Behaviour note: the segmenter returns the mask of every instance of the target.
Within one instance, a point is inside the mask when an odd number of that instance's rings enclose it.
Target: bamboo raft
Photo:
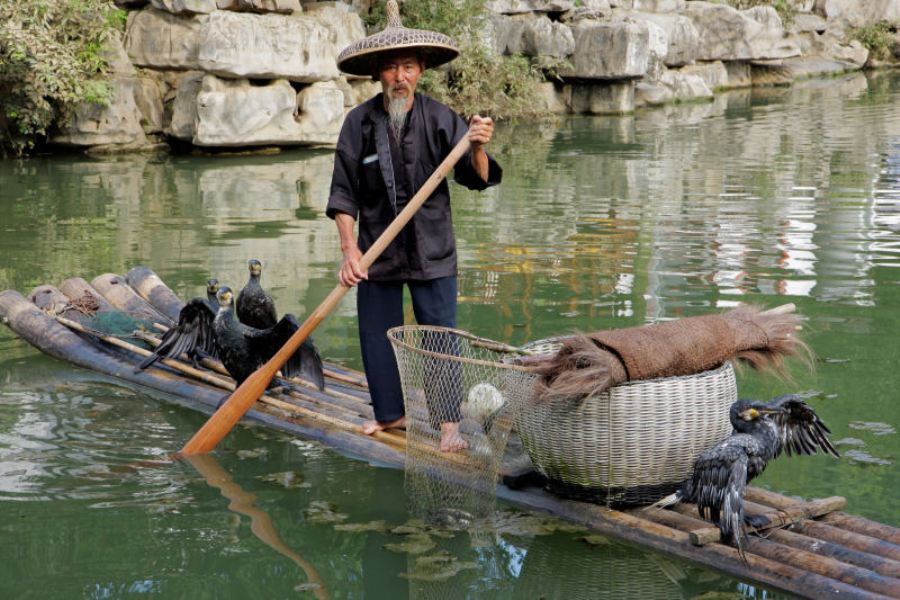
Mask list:
[[[693,505],[679,505],[673,510],[616,509],[557,497],[545,492],[533,468],[505,467],[497,496],[521,507],[544,512],[585,526],[597,532],[687,560],[740,578],[809,598],[900,598],[900,529],[842,512],[846,501],[841,496],[803,502],[756,487],[748,487],[745,496],[747,513],[768,515],[771,525],[759,536],[751,534],[743,561],[734,547],[721,543],[718,528],[700,518]],[[106,273],[89,282],[77,277],[65,281],[58,288],[48,285],[36,287],[27,298],[12,289],[0,293],[0,317],[14,332],[47,355],[99,373],[155,390],[169,401],[210,414],[224,395],[235,385],[216,361],[203,360],[204,369],[195,369],[185,362],[170,360],[141,372],[134,368],[158,340],[158,334],[174,324],[183,303],[150,269],[135,267],[124,277]],[[389,431],[366,437],[361,432],[362,421],[373,418],[364,374],[337,365],[325,364],[326,386],[324,392],[301,380],[294,380],[303,390],[264,395],[244,417],[303,438],[316,440],[341,452],[383,466],[403,468],[408,441],[403,432]],[[135,343],[91,330],[87,320],[70,307],[85,303],[87,293],[96,308],[115,309],[154,325],[155,331],[138,334]],[[447,460],[466,461],[465,455],[443,455],[435,448],[416,448]],[[521,465],[521,455],[509,463]]]

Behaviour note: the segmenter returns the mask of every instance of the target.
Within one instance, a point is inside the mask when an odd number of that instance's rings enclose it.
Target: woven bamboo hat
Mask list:
[[[337,58],[337,67],[346,73],[364,76],[372,76],[376,72],[378,58],[385,53],[403,49],[413,49],[420,54],[427,68],[432,68],[446,63],[454,59],[459,53],[457,45],[450,37],[437,32],[403,27],[400,17],[399,8],[396,0],[388,0],[387,7],[388,24],[384,30],[347,46]]]

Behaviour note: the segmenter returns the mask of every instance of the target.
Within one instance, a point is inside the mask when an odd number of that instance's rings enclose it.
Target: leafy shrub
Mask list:
[[[32,147],[36,139],[45,135],[52,124],[66,121],[75,107],[83,101],[105,104],[109,102],[110,88],[102,77],[109,64],[105,54],[109,36],[124,29],[125,12],[118,9],[108,0],[0,0],[0,125],[0,150],[5,156],[10,150],[20,153]]]
[[[558,65],[541,65],[524,56],[497,56],[483,37],[488,17],[488,11],[485,0],[415,0],[400,4],[403,23],[406,27],[431,30],[446,34],[456,41],[461,54],[445,68],[425,71],[419,84],[420,90],[445,103],[464,115],[489,114],[494,118],[511,118],[537,113],[539,108],[536,98],[536,86],[544,80],[543,70],[551,70]],[[378,2],[366,17],[366,22],[370,29],[381,29],[386,23],[385,2]]]
[[[881,21],[880,22],[853,30],[852,37],[860,41],[870,52],[873,58],[884,60],[890,58],[892,54],[892,47],[894,43],[894,28],[889,22]]]

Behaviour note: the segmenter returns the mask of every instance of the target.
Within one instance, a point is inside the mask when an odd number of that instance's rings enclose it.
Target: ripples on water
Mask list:
[[[478,195],[454,188],[454,222],[460,244],[460,326],[480,335],[516,344],[579,329],[625,326],[707,312],[747,301],[769,306],[793,301],[807,318],[804,334],[820,358],[817,371],[787,384],[745,375],[740,380],[742,395],[769,396],[788,390],[811,390],[817,410],[834,431],[847,460],[818,457],[776,461],[760,482],[778,491],[809,496],[846,495],[854,512],[897,524],[900,514],[889,493],[898,483],[896,418],[900,221],[900,77],[855,77],[720,94],[712,103],[670,107],[626,117],[562,119],[550,126],[503,125],[492,145],[506,171],[503,185]],[[408,521],[400,474],[338,456],[322,447],[255,428],[238,428],[216,454],[228,482],[222,490],[191,466],[165,462],[202,422],[201,416],[47,359],[0,330],[0,530],[12,541],[0,550],[0,595],[15,598],[45,588],[49,596],[115,597],[151,593],[174,597],[312,597],[311,576],[299,561],[250,532],[250,519],[233,504],[248,497],[269,515],[283,543],[322,575],[333,597],[508,597],[637,598],[684,597],[728,589],[749,597],[767,597],[765,591],[624,546],[549,527],[550,533],[523,529],[526,515],[504,520],[512,528],[486,537],[464,532],[440,539],[426,569],[460,569],[445,582],[424,582],[415,577],[422,555],[392,553],[383,546],[405,541],[397,534],[337,528],[384,521],[395,527]],[[333,287],[340,254],[333,224],[322,215],[331,171],[331,155],[302,151],[271,157],[223,159],[130,157],[108,161],[61,157],[0,164],[0,201],[6,213],[0,244],[0,287],[27,292],[35,285],[149,264],[183,297],[198,295],[210,274],[236,287],[244,283],[248,257],[264,260],[264,281],[283,310],[307,315]],[[316,330],[316,341],[328,359],[359,366],[353,303],[349,299]]]

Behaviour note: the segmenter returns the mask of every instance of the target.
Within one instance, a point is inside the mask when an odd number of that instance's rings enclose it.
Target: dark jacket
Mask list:
[[[399,145],[386,132],[386,116],[381,93],[355,108],[347,115],[338,140],[332,181],[326,213],[332,219],[338,211],[349,214],[358,221],[358,246],[363,253],[367,250],[467,132],[467,124],[445,105],[424,95],[416,94],[403,139]],[[369,269],[369,279],[380,281],[425,280],[455,275],[457,267],[456,246],[452,223],[448,183],[444,179],[406,226]],[[471,153],[466,153],[455,166],[454,177],[456,182],[470,189],[481,190],[501,182],[502,170],[490,156],[488,182],[483,181],[471,165]],[[379,135],[383,141],[379,149]]]

